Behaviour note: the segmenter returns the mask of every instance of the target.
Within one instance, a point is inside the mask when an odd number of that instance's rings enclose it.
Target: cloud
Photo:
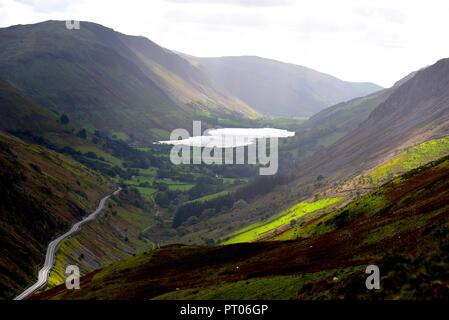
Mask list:
[[[16,2],[30,6],[37,12],[47,13],[54,12],[60,12],[66,10],[73,2],[73,0],[15,0]]]
[[[169,20],[178,23],[192,23],[202,25],[206,27],[217,26],[240,27],[264,28],[267,24],[268,18],[262,15],[258,15],[241,12],[195,12],[186,14],[185,12],[175,11],[168,11],[165,16]]]
[[[292,1],[286,0],[165,0],[168,2],[182,4],[212,4],[231,5],[249,7],[268,7],[287,6],[292,4]]]
[[[365,17],[374,18],[379,18],[391,23],[402,24],[404,23],[406,19],[403,13],[397,9],[377,7],[362,6],[354,8],[354,13],[359,14]]]
[[[351,81],[370,81],[389,86],[408,73],[449,55],[449,41],[443,41],[449,28],[449,2],[445,0],[429,0],[424,4],[418,0],[315,0],[311,1],[295,0],[149,0],[0,0],[0,27],[38,22],[48,20],[63,20],[72,19],[95,22],[127,34],[144,36],[167,48],[199,56],[256,55],[306,66]]]

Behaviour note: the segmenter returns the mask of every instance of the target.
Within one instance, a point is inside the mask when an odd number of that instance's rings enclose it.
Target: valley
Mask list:
[[[388,89],[369,82],[348,82],[310,68],[253,56],[202,58],[171,51],[146,38],[127,35],[95,23],[83,22],[81,30],[67,30],[62,20],[0,28],[0,100],[0,238],[2,245],[0,260],[0,299],[12,299],[36,282],[41,267],[48,271],[48,282],[28,299],[157,299],[422,299],[447,297],[449,125],[449,58],[411,73]],[[247,154],[255,137],[278,137],[276,174],[262,175],[265,164],[260,160],[238,164],[208,163],[201,153],[205,145],[195,145],[198,140],[212,141],[223,133],[251,138],[241,147]],[[383,289],[368,292],[364,285],[365,266],[373,264],[381,266]],[[173,145],[193,145],[204,162],[188,154],[188,163],[174,163],[170,157]],[[69,264],[80,267],[82,288],[75,291],[66,290],[64,270]],[[168,141],[174,129],[183,129],[190,135],[182,141]],[[195,121],[199,121],[210,134],[191,138],[195,134]],[[55,261],[45,257],[48,245]],[[225,159],[225,152],[216,159]]]

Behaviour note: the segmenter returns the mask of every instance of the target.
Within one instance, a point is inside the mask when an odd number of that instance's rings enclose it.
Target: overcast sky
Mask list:
[[[433,63],[442,58],[449,57],[449,1],[441,0],[414,1],[408,0],[338,0],[313,0],[308,1],[290,0],[107,0],[0,0],[0,27],[37,22],[52,19],[62,20],[71,19],[96,22],[127,34],[145,36],[167,48],[198,56],[256,55],[306,66],[351,81],[370,81],[385,86],[389,86],[412,71]]]

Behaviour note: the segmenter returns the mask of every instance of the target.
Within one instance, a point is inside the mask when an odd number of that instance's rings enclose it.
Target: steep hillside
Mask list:
[[[99,199],[112,191],[114,187],[108,180],[68,158],[39,146],[28,144],[16,138],[0,132],[0,183],[1,187],[0,202],[0,241],[2,245],[0,260],[0,298],[11,297],[35,280],[37,267],[42,264],[48,243],[56,236],[93,209]]]
[[[0,29],[0,44],[3,49],[0,54],[0,76],[12,84],[38,104],[50,110],[66,114],[73,120],[86,127],[108,132],[123,132],[145,140],[152,136],[151,128],[170,130],[179,127],[189,127],[189,120],[197,110],[207,109],[214,99],[208,96],[205,88],[202,97],[186,99],[182,98],[183,104],[176,104],[169,96],[176,92],[182,93],[177,83],[171,84],[167,82],[161,87],[162,79],[170,78],[175,70],[182,69],[177,63],[189,68],[186,72],[194,73],[196,69],[183,59],[162,48],[157,47],[158,53],[146,49],[151,42],[140,39],[129,38],[112,30],[93,23],[83,23],[81,30],[66,30],[64,22],[51,21],[33,25],[17,26]],[[222,103],[216,103],[214,110],[224,113],[231,112],[227,107],[228,101],[224,99]],[[248,107],[240,103],[240,107],[232,108],[242,114],[257,114]],[[171,59],[172,70],[168,70],[158,64],[164,58]],[[155,54],[155,60],[149,60],[148,54]],[[181,87],[192,79],[183,79]],[[198,102],[202,108],[191,105]],[[158,52],[165,53],[165,57],[161,57]],[[207,99],[211,100],[205,104],[201,102]],[[159,69],[154,73],[153,66]]]
[[[394,155],[395,150],[434,138],[448,135],[449,113],[449,59],[444,59],[429,67],[419,71],[410,79],[401,85],[382,103],[373,110],[367,119],[324,152],[311,158],[307,165],[307,172],[299,172],[300,176],[315,174],[327,175],[338,171],[342,177],[355,173],[354,168],[359,172],[374,166],[378,162]]]
[[[200,112],[203,111],[212,111],[219,114],[234,113],[245,116],[254,117],[259,114],[251,107],[235,97],[218,85],[213,83],[201,66],[186,59],[171,51],[161,47],[149,40],[143,37],[134,37],[122,35],[121,39],[139,59],[137,62],[141,67],[142,71],[147,75],[175,101],[186,108],[187,110]]]
[[[346,82],[331,76],[305,67],[252,56],[244,56],[240,57],[204,58],[190,58],[198,61],[206,70],[215,83],[226,88],[229,92],[254,108],[261,113],[268,115],[295,116],[303,116],[308,117],[331,105],[375,92],[383,88],[374,84],[366,83],[356,83]]]
[[[44,132],[62,132],[64,129],[58,121],[57,115],[43,108],[37,106],[9,83],[1,79],[0,80],[0,130],[8,131],[25,130],[41,133]]]
[[[38,299],[206,299],[385,299],[421,299],[442,298],[447,295],[448,278],[449,208],[446,200],[449,195],[449,157],[409,172],[333,213],[297,228],[295,233],[277,236],[282,239],[294,239],[289,241],[242,244],[215,247],[169,246],[145,255],[138,256],[90,274],[83,278],[85,284],[81,290],[68,291],[61,286],[38,295]],[[365,288],[366,267],[372,264],[378,265],[381,273],[381,289],[370,291]]]
[[[298,155],[300,159],[304,159],[312,155],[316,152],[329,147],[344,137],[367,119],[372,111],[382,103],[395,91],[404,83],[411,79],[417,73],[413,72],[406,77],[397,82],[393,87],[378,91],[372,94],[341,103],[325,109],[316,114],[306,121],[297,129],[298,151]]]
[[[108,201],[108,207],[104,209],[96,221],[84,226],[77,235],[64,240],[60,245],[56,257],[56,263],[52,270],[47,287],[51,287],[65,282],[66,277],[64,273],[68,265],[78,265],[82,275],[106,266],[112,263],[152,249],[156,244],[145,238],[144,234],[146,230],[159,223],[158,218],[155,214],[152,204],[148,203],[134,190],[125,189]]]

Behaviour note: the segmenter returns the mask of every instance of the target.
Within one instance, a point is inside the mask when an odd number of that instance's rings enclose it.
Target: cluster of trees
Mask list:
[[[241,207],[246,204],[246,202],[258,196],[266,194],[274,190],[277,186],[285,184],[291,181],[291,177],[284,174],[280,174],[272,176],[259,176],[255,178],[247,184],[240,187],[234,191],[212,199],[207,201],[195,201],[184,204],[178,207],[175,214],[172,227],[177,228],[185,222],[192,216],[199,217],[203,215],[210,215],[211,212],[216,213],[226,211],[234,207]]]
[[[140,193],[136,188],[124,186],[123,190],[119,194],[117,198],[116,196],[116,201],[117,201],[122,204],[127,203],[132,205],[138,208],[149,211],[152,209],[152,205],[142,197]]]
[[[129,146],[127,142],[118,140],[111,139],[106,135],[96,130],[92,139],[93,143],[101,145],[104,150],[110,153],[114,156],[124,161],[124,166],[131,168],[139,168],[146,169],[152,166],[157,167],[161,165],[162,160],[154,155],[150,152],[141,151]]]
[[[160,206],[166,208],[171,205],[175,205],[195,199],[199,198],[206,195],[216,193],[225,189],[226,187],[223,182],[223,179],[218,179],[214,176],[198,176],[193,179],[194,187],[189,190],[185,191],[181,191],[169,190],[167,184],[153,184],[153,187],[157,188],[159,191],[155,198],[156,203]]]

